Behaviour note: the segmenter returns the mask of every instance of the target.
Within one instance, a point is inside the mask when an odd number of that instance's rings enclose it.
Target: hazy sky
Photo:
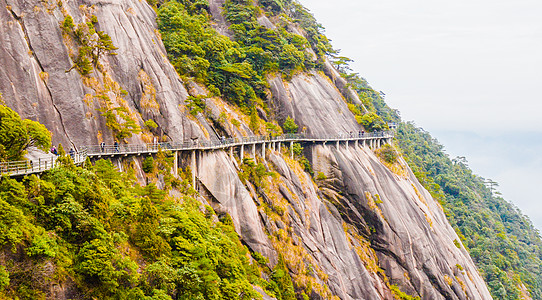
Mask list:
[[[351,66],[376,89],[384,91],[389,105],[400,110],[404,120],[414,120],[416,124],[427,130],[443,144],[451,156],[466,156],[475,173],[499,182],[504,198],[516,204],[529,216],[538,229],[542,229],[542,91],[542,2],[529,0],[458,0],[454,1],[390,0],[300,0],[326,29],[326,34],[336,49],[341,49],[341,55],[355,59]]]

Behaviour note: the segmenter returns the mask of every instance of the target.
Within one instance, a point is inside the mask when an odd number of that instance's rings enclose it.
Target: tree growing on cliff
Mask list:
[[[286,120],[283,125],[284,132],[289,133],[297,133],[298,127],[298,126],[292,118],[288,116]]]
[[[10,108],[0,104],[0,161],[8,161],[21,160],[29,147],[35,146],[45,151],[51,146],[51,134],[43,124],[27,119],[22,120],[18,114]]]

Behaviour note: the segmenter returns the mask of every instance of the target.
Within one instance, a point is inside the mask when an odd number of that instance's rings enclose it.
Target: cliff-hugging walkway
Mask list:
[[[256,146],[261,147],[261,153],[265,154],[266,147],[275,150],[280,149],[283,144],[289,143],[290,152],[293,157],[293,143],[302,143],[308,146],[315,144],[335,143],[337,147],[342,143],[347,146],[352,142],[356,148],[360,144],[375,149],[386,143],[390,143],[394,133],[388,131],[370,133],[354,133],[338,135],[321,135],[317,136],[302,134],[287,134],[273,137],[267,136],[258,136],[238,138],[227,138],[216,140],[200,141],[196,138],[177,143],[135,144],[103,145],[82,146],[77,152],[72,155],[75,164],[82,164],[88,158],[109,158],[117,156],[127,156],[147,154],[154,154],[161,150],[174,152],[175,161],[174,166],[176,174],[178,163],[178,152],[191,151],[194,163],[196,151],[228,150],[232,158],[234,148],[239,148],[239,156],[244,157],[245,147],[250,147],[252,157],[256,156]],[[55,167],[57,158],[55,155],[50,157],[30,160],[5,162],[0,163],[0,174],[12,176],[22,176],[36,173],[40,173]]]

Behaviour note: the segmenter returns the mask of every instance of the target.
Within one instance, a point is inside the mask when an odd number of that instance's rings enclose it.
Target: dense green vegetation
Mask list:
[[[321,28],[301,6],[290,1],[264,1],[263,5],[269,8],[269,16],[277,14],[286,19],[277,24],[276,29],[270,29],[258,23],[257,18],[265,14],[262,9],[254,5],[252,1],[238,0],[227,0],[224,7],[224,16],[231,25],[229,29],[235,37],[233,41],[217,32],[211,27],[208,3],[204,1],[170,1],[162,4],[158,10],[158,24],[169,58],[181,76],[193,78],[197,81],[204,83],[213,94],[223,96],[226,100],[248,110],[255,105],[264,106],[261,99],[265,97],[267,83],[264,79],[266,74],[279,72],[288,77],[297,71],[313,69],[332,49],[325,36],[320,32]],[[296,21],[302,24],[308,31],[309,40],[288,30],[289,21]],[[296,9],[287,10],[293,13],[290,18],[281,11],[290,6]],[[314,58],[310,51],[311,46],[318,53]]]
[[[266,267],[267,260],[257,253],[251,253],[239,240],[229,215],[217,216],[211,207],[202,205],[188,194],[176,199],[168,197],[166,192],[158,189],[152,183],[144,187],[137,185],[129,173],[121,173],[108,161],[100,161],[85,168],[74,167],[66,158],[64,166],[52,170],[41,177],[31,176],[19,181],[5,177],[0,181],[0,243],[3,255],[10,260],[0,260],[0,298],[37,299],[50,296],[51,285],[60,282],[70,282],[70,288],[77,297],[107,299],[260,299],[259,294],[253,290],[252,284],[261,285],[269,294],[281,299],[294,299],[283,295],[291,295],[293,288],[288,274],[280,264],[273,271]],[[269,282],[260,278],[260,271],[270,275]]]
[[[240,241],[234,229],[232,220],[227,214],[217,215],[211,207],[205,206],[193,198],[195,191],[188,185],[189,171],[181,172],[179,180],[171,176],[171,157],[162,151],[153,159],[145,159],[144,166],[150,182],[144,187],[136,183],[133,170],[127,165],[127,172],[119,172],[110,161],[101,160],[92,165],[88,159],[84,168],[74,166],[70,158],[61,151],[60,166],[39,176],[31,175],[19,181],[5,176],[0,179],[0,299],[41,299],[55,297],[51,293],[54,285],[63,286],[71,297],[102,299],[261,299],[260,295],[252,287],[257,284],[279,299],[293,299],[291,279],[280,263],[272,270],[268,268],[266,259],[257,253],[251,253]],[[158,174],[164,178],[165,190],[159,190],[153,182]],[[168,197],[168,190],[175,186],[181,194],[178,198]],[[21,131],[25,123],[15,124],[14,130]],[[259,277],[266,272],[268,281]]]
[[[261,75],[255,69],[255,65],[247,54],[247,50],[238,43],[217,33],[209,24],[209,17],[205,10],[206,6],[184,5],[178,2],[167,2],[161,6],[158,12],[158,22],[163,41],[168,53],[169,58],[181,76],[193,77],[197,81],[205,83],[209,90],[217,95],[221,95],[229,101],[243,107],[252,107],[258,98],[263,96],[264,90],[266,84]]]
[[[51,135],[44,125],[28,119],[22,120],[16,112],[9,108],[3,105],[0,105],[0,162],[22,160],[27,148],[31,146],[35,146],[45,151],[47,151],[51,144]],[[1,100],[1,93],[0,95],[0,102]]]

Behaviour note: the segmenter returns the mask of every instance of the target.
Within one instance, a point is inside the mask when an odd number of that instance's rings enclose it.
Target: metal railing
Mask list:
[[[126,144],[110,145],[93,145],[81,147],[77,152],[69,153],[73,161],[77,165],[82,164],[88,157],[142,154],[147,153],[155,153],[161,150],[183,151],[184,150],[208,150],[229,148],[235,146],[257,144],[267,142],[328,142],[365,140],[385,138],[393,138],[393,132],[389,131],[381,131],[383,132],[363,133],[348,133],[332,135],[324,135],[286,134],[278,136],[256,136],[215,139],[199,141],[198,139],[192,139],[181,142],[147,144],[135,145]],[[42,172],[54,168],[57,164],[57,156],[21,161],[4,162],[0,163],[0,173],[12,176],[21,175],[25,175]]]
[[[89,156],[116,155],[125,155],[143,153],[154,153],[160,150],[171,150],[175,151],[192,150],[206,150],[227,148],[234,146],[255,144],[267,142],[295,142],[326,141],[332,142],[337,141],[364,140],[379,138],[389,138],[393,137],[393,132],[383,131],[385,132],[347,134],[333,135],[321,135],[317,136],[302,134],[288,134],[277,136],[261,136],[241,137],[218,139],[205,140],[201,141],[197,139],[186,140],[182,142],[171,142],[147,144],[135,145],[92,145],[84,147],[87,151]]]
[[[48,157],[43,157],[35,159],[29,160],[20,161],[0,162],[0,173],[5,174],[10,176],[23,175],[27,175],[35,173],[39,173],[54,168],[57,164],[58,156],[52,156]],[[78,165],[82,164],[86,159],[88,157],[86,148],[78,152],[73,152],[70,156],[75,164]]]

